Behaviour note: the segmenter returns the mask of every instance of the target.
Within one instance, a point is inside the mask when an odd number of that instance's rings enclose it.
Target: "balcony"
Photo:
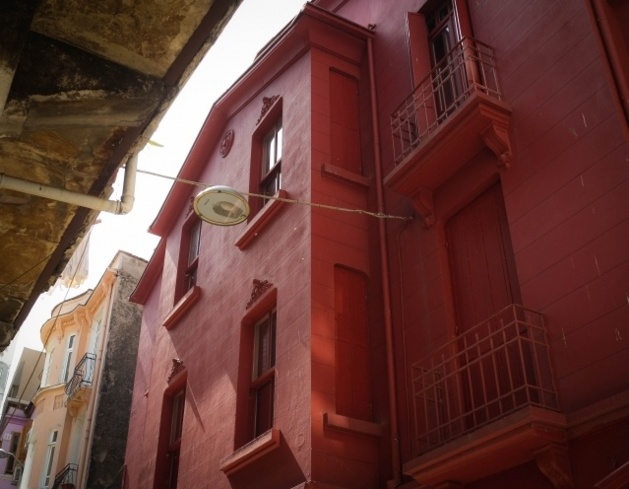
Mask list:
[[[61,471],[56,474],[52,488],[53,489],[72,489],[76,487],[75,482],[76,475],[78,467],[76,464],[69,463]]]
[[[65,392],[67,396],[67,400],[66,404],[69,409],[76,409],[80,405],[87,402],[87,395],[92,384],[96,355],[87,352],[76,366],[72,377],[65,385]]]
[[[391,119],[395,169],[385,178],[385,183],[394,190],[413,199],[416,209],[428,223],[433,217],[432,202],[432,192],[484,147],[489,148],[497,157],[500,165],[509,166],[511,159],[511,145],[508,132],[511,109],[503,102],[499,89],[493,52],[490,47],[467,36],[459,42],[413,91],[395,111]]]
[[[416,458],[405,464],[404,471],[422,484],[430,485],[449,480],[468,483],[535,459],[542,471],[562,474],[569,477],[562,451],[566,439],[565,418],[559,411],[544,322],[540,314],[517,305],[510,305],[483,322],[470,329],[412,366]]]

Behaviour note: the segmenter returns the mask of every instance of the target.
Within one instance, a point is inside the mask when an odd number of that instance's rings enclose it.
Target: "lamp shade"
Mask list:
[[[226,226],[236,225],[246,220],[250,212],[248,203],[244,196],[234,189],[227,186],[211,186],[200,192],[194,199],[193,204],[193,208],[196,214],[203,220],[213,225]]]

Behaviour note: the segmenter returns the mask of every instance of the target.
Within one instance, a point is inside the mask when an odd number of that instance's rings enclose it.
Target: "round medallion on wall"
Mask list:
[[[229,129],[224,135],[221,141],[219,150],[221,157],[225,158],[229,153],[232,147],[234,139],[235,134],[233,129]]]

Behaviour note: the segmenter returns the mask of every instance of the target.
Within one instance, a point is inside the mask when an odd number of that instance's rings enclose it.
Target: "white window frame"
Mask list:
[[[68,376],[71,370],[72,358],[76,342],[76,334],[70,334],[67,341],[66,353],[64,359],[63,369],[60,381],[64,383],[68,381]]]
[[[48,489],[52,486],[51,481],[54,485],[54,477],[52,477],[52,468],[53,466],[56,448],[56,444],[58,436],[58,431],[55,430],[50,433],[48,446],[47,447],[45,462],[43,466],[42,481],[42,489]]]

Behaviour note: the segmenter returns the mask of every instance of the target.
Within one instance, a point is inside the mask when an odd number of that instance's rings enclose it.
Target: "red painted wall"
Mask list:
[[[467,3],[468,31],[493,48],[504,102],[511,108],[509,135],[513,157],[509,169],[498,166],[496,157],[487,147],[471,157],[433,193],[436,222],[427,228],[407,197],[385,187],[385,212],[416,218],[411,221],[386,221],[386,236],[381,236],[376,218],[341,211],[285,204],[253,238],[250,224],[230,229],[203,225],[199,266],[200,298],[170,331],[161,324],[173,308],[181,228],[188,210],[188,196],[172,192],[154,226],[167,239],[160,278],[141,284],[145,307],[127,456],[127,488],[150,488],[155,470],[155,450],[162,400],[173,358],[182,359],[187,370],[188,386],[180,469],[180,487],[196,487],[200,479],[209,487],[295,487],[307,481],[340,487],[383,488],[396,471],[392,444],[391,386],[399,433],[400,465],[416,460],[411,365],[455,336],[457,329],[445,230],[448,220],[494,183],[501,184],[522,305],[544,315],[561,412],[565,416],[568,457],[575,488],[587,488],[629,459],[628,398],[629,282],[629,149],[596,29],[585,5],[581,1],[539,0],[531,2],[487,0]],[[426,1],[321,0],[217,103],[182,172],[192,178],[248,189],[251,140],[263,111],[263,97],[280,96],[284,131],[282,186],[291,197],[345,208],[377,210],[377,163],[385,178],[394,168],[389,119],[414,86],[406,18],[426,5]],[[221,461],[234,456],[238,383],[248,378],[241,366],[243,328],[254,279],[270,281],[277,293],[277,343],[274,427],[281,431],[280,446],[227,476],[221,469]],[[367,289],[367,319],[371,412],[364,420],[337,411],[338,375],[334,273],[338,266],[364,276]],[[465,487],[553,487],[531,458],[527,462],[468,483]],[[329,73],[339,73],[357,82],[358,104],[336,105]],[[360,130],[359,148],[334,148],[333,120]],[[383,284],[390,286],[393,345],[386,344]],[[226,157],[217,151],[223,132],[235,130],[234,146]],[[360,152],[361,166],[335,164],[335,157]],[[387,383],[387,354],[393,354],[395,386]],[[375,86],[370,86],[369,41],[373,48]],[[385,247],[389,276],[383,276],[380,248]],[[375,99],[376,122],[372,118],[372,95]]]

